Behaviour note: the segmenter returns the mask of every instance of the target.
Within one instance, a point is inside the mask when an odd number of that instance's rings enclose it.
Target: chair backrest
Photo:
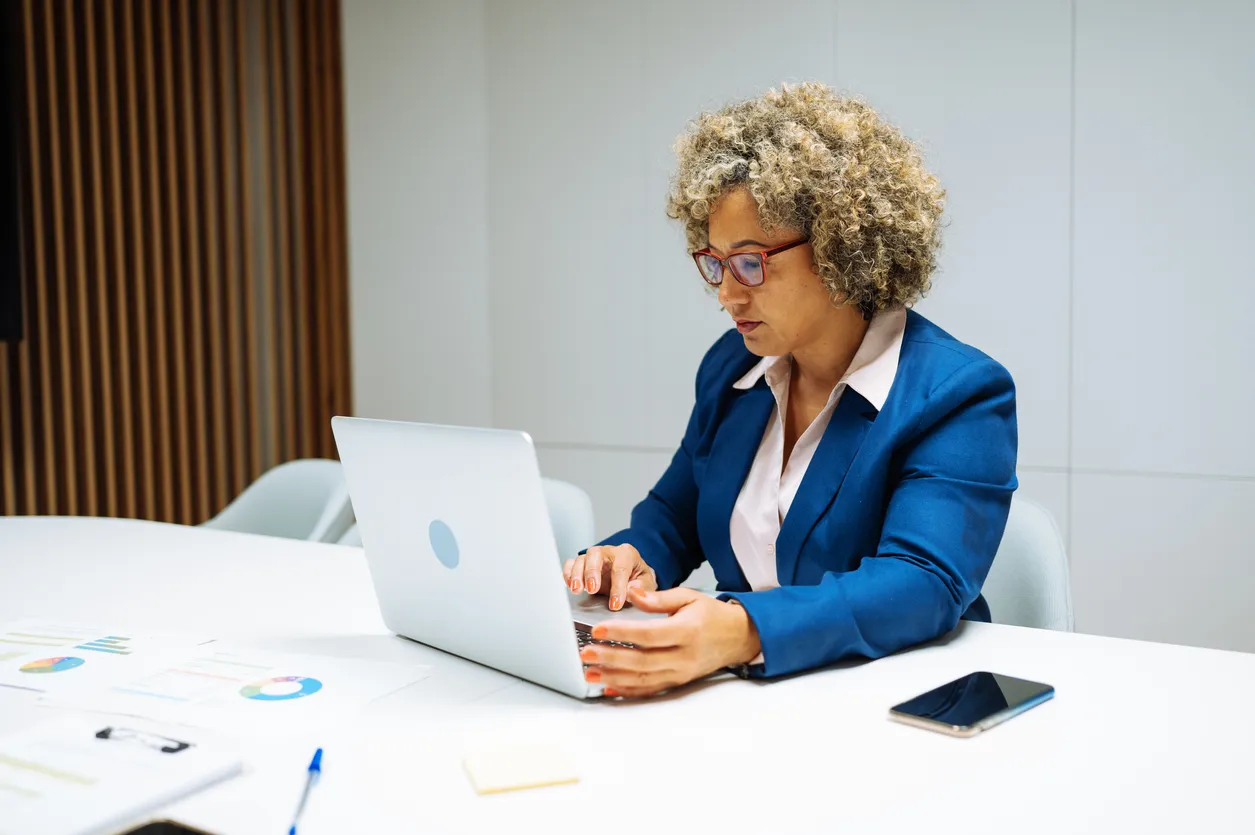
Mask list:
[[[354,522],[348,529],[338,540],[338,544],[343,545],[357,547],[361,547],[362,543],[359,526]]]
[[[585,491],[571,483],[543,477],[542,482],[547,507],[561,562],[575,557],[578,552],[594,543],[594,517],[591,499]]]
[[[993,622],[1063,631],[1074,631],[1074,619],[1067,554],[1060,532],[1051,515],[1045,508],[1029,499],[1017,496],[1013,498],[1005,532],[982,591],[990,606]]]
[[[320,542],[337,542],[353,523],[353,513],[341,465],[336,461],[321,459],[303,459],[279,465],[264,473],[220,513],[205,523],[204,527]]]

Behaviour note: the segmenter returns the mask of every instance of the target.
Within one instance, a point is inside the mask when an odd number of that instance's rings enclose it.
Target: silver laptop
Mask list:
[[[610,618],[660,617],[629,608],[611,613],[603,596],[572,595],[565,586],[531,437],[522,432],[340,417],[333,417],[332,425],[373,582],[386,626],[398,634],[580,699],[601,696],[601,687],[586,683],[578,653],[594,624]]]

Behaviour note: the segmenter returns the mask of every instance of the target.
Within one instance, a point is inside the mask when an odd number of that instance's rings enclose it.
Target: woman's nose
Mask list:
[[[744,304],[748,299],[748,291],[735,277],[729,268],[725,265],[723,269],[722,280],[718,289],[718,299],[721,305],[726,308],[732,306]]]

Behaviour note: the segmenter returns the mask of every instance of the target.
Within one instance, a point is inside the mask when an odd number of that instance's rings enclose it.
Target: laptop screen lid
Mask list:
[[[576,647],[573,622],[531,439],[524,432],[337,417],[332,425],[383,619],[390,631],[580,698],[588,693]]]

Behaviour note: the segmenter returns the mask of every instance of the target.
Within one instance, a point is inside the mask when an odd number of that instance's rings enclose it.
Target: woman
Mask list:
[[[609,696],[642,696],[668,689],[729,666],[749,676],[776,676],[856,656],[875,658],[949,632],[961,618],[990,619],[980,590],[1001,539],[1014,489],[1017,436],[1013,382],[1004,367],[907,309],[927,291],[936,265],[944,193],[912,144],[864,103],[840,96],[820,83],[805,83],[701,115],[677,142],[678,167],[669,195],[668,214],[684,223],[694,263],[736,325],[710,348],[696,374],[696,401],[682,443],[657,485],[632,512],[631,525],[563,566],[569,589],[608,595],[611,610],[628,603],[668,618],[598,625],[593,637],[634,646],[591,645],[582,651],[588,681],[602,683]],[[705,560],[711,562],[721,593],[717,599],[677,586]]]

